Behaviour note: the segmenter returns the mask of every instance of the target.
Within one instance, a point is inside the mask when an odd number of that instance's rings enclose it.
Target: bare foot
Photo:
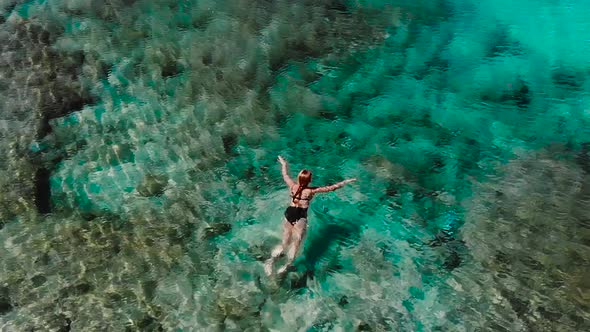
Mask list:
[[[266,276],[271,276],[273,272],[272,269],[273,262],[272,259],[270,259],[265,262],[264,267],[265,273],[268,275]]]
[[[277,272],[278,275],[281,275],[285,273],[289,270],[290,265],[287,264],[287,265],[282,266]]]

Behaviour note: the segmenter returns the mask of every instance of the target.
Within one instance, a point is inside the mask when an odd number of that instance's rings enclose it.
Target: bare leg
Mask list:
[[[273,249],[271,256],[275,259],[280,256],[289,245],[292,240],[292,235],[294,227],[287,221],[283,219],[283,232],[282,243]]]
[[[284,218],[283,223],[283,232],[282,243],[274,248],[271,254],[271,258],[268,259],[265,263],[265,271],[268,275],[272,274],[272,266],[275,260],[282,255],[285,250],[289,245],[292,239],[292,235],[294,227],[286,220]]]
[[[298,220],[298,221],[293,228],[292,235],[291,234],[292,241],[291,246],[287,254],[287,262],[278,272],[279,274],[284,273],[294,260],[296,256],[305,237],[307,229],[307,219],[303,218]]]

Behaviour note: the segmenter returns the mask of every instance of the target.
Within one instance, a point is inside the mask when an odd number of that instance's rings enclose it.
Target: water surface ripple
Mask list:
[[[590,329],[590,27],[588,1],[434,0],[430,1],[262,0],[130,0],[10,0],[0,1],[0,235],[0,331],[581,331]],[[283,278],[267,278],[262,265],[280,239],[282,213],[289,199],[275,158],[280,154],[290,162],[293,177],[300,168],[312,169],[317,186],[356,176],[359,181],[336,192],[318,196],[311,205],[309,235],[292,271]]]

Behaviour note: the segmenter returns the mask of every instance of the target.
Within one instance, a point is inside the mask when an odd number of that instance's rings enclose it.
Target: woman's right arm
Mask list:
[[[348,179],[329,186],[320,187],[312,189],[312,194],[318,193],[322,193],[334,191],[340,188],[349,183],[356,181],[356,177],[352,179]]]

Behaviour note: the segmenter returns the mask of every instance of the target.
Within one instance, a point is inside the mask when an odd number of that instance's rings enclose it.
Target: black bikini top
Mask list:
[[[300,192],[299,197],[300,198],[295,197],[295,194],[292,193],[291,195],[292,199],[292,202],[296,201],[295,200],[295,199],[300,200],[305,200],[310,201],[311,198],[310,197],[302,198],[301,196],[302,192]],[[303,188],[303,190],[305,189],[307,188]]]
[[[292,197],[292,201],[293,203],[295,199],[300,200],[305,200],[309,201],[310,199],[309,197],[305,198],[300,198],[302,197],[298,198],[294,197],[296,196],[290,196]]]

